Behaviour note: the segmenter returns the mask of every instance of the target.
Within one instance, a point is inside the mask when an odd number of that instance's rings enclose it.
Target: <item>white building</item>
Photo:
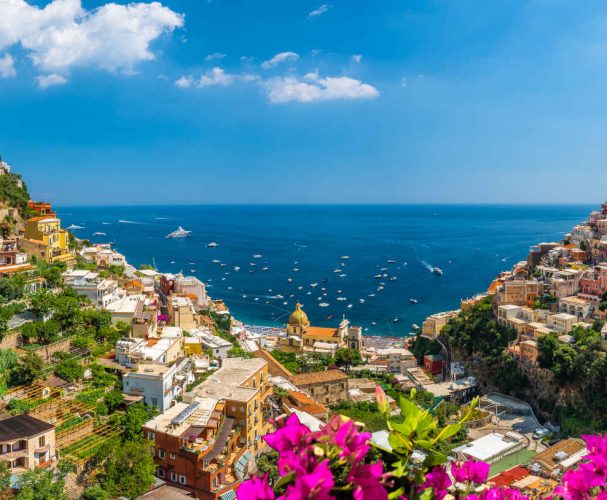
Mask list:
[[[592,317],[594,309],[594,302],[577,296],[571,296],[559,299],[559,312],[567,313],[575,316],[580,320]]]
[[[198,340],[202,345],[205,350],[209,349],[213,352],[213,356],[216,358],[226,359],[228,356],[228,352],[234,347],[232,343],[218,336],[213,334],[207,329],[198,328],[189,331],[190,335]]]
[[[194,382],[191,359],[183,357],[171,365],[151,363],[138,365],[135,370],[124,375],[123,380],[123,393],[133,396],[142,396],[147,405],[157,406],[161,414],[172,406],[176,398],[182,395],[188,385]]]
[[[405,374],[409,368],[414,368],[418,365],[414,355],[407,349],[403,348],[384,348],[382,349],[377,349],[376,354],[377,359],[388,361],[388,371],[392,373]]]
[[[206,291],[205,285],[197,278],[193,276],[184,276],[179,274],[174,277],[174,293],[184,295],[190,298],[196,310],[200,310],[209,306],[209,300]]]
[[[65,271],[62,276],[64,284],[74,289],[78,294],[86,296],[97,308],[106,308],[110,303],[119,299],[125,292],[118,287],[117,281],[100,277],[99,273],[85,270],[76,270]]]
[[[141,363],[145,363],[168,364],[174,362],[184,355],[183,348],[183,333],[180,327],[164,327],[160,336],[156,339],[132,338],[123,338],[118,341],[116,345],[116,361],[126,367],[133,367]]]

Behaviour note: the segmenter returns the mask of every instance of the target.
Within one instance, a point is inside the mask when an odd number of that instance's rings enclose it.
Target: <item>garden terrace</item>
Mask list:
[[[104,444],[114,437],[120,434],[120,429],[108,424],[102,424],[92,429],[92,433],[74,443],[67,446],[61,450],[62,456],[71,459],[76,465],[80,466],[92,458],[99,449]]]

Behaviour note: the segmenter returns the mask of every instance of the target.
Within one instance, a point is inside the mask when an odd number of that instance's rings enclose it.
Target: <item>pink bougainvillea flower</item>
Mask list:
[[[310,431],[305,425],[301,424],[297,416],[294,412],[286,419],[277,419],[273,424],[278,428],[274,433],[263,436],[265,442],[280,453],[287,452],[298,452],[310,442],[312,437]]]
[[[316,466],[314,470],[308,473],[302,474],[296,474],[294,483],[288,486],[284,494],[280,497],[280,500],[332,500],[335,498],[330,492],[334,485],[334,480],[333,475],[329,467],[329,460],[325,461]]]
[[[333,415],[326,426],[315,434],[315,438],[320,442],[327,443],[336,446],[341,449],[339,456],[351,464],[358,463],[366,454],[369,449],[368,441],[370,440],[371,434],[367,432],[360,432],[357,427],[356,423],[351,419],[345,420],[339,415]]]
[[[451,469],[452,474],[456,481],[464,483],[471,482],[478,484],[484,483],[486,480],[490,469],[490,465],[484,462],[468,461],[460,465],[454,464]]]
[[[385,488],[382,484],[383,478],[383,463],[381,461],[368,465],[355,465],[352,469],[348,477],[348,482],[354,484],[353,496],[355,500],[388,500],[388,494]]]
[[[241,483],[237,491],[237,498],[244,500],[272,500],[275,498],[275,494],[268,482],[268,473],[262,477],[254,476],[250,479]]]
[[[444,467],[434,467],[431,472],[427,473],[425,481],[420,488],[420,491],[424,490],[428,488],[432,488],[434,492],[434,498],[438,500],[442,500],[447,494],[448,487],[451,486],[452,482]]]

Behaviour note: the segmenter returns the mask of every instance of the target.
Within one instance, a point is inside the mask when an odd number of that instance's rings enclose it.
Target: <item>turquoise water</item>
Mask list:
[[[65,227],[74,224],[85,228],[74,231],[77,236],[97,242],[112,241],[133,265],[155,263],[160,271],[192,273],[209,284],[209,293],[215,298],[223,298],[237,318],[252,324],[283,325],[296,300],[301,301],[312,323],[321,326],[336,325],[344,313],[353,323],[367,328],[366,334],[405,335],[429,314],[458,307],[460,300],[485,290],[496,273],[525,258],[530,245],[543,241],[559,240],[577,223],[585,219],[592,206],[441,206],[233,206],[65,207],[58,210]],[[178,240],[165,238],[180,225],[192,232],[192,237]],[[443,269],[443,277],[429,271],[434,265]],[[206,246],[211,240],[220,244],[215,249]],[[95,232],[104,232],[108,236],[91,236]],[[380,279],[373,278],[378,274],[388,274]],[[411,297],[418,300],[416,306],[410,302]],[[384,289],[377,291],[381,283],[385,283]]]

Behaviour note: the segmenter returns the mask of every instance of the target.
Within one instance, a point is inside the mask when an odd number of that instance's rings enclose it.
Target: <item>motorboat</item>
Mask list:
[[[179,238],[190,237],[191,235],[191,231],[186,230],[179,226],[178,229],[172,232],[165,237],[170,238]]]
[[[434,267],[432,270],[432,272],[436,275],[442,275],[444,274],[441,268],[437,267]]]
[[[414,323],[415,324],[412,324],[413,331],[414,330],[416,331],[420,329],[419,325],[418,325]]]
[[[319,307],[323,307],[324,308],[329,307],[330,304],[325,302],[323,302],[319,304]]]
[[[418,300],[414,298],[411,298],[409,299],[412,304],[417,304],[418,302]]]
[[[107,234],[103,232],[95,232],[94,231],[93,236],[107,236]]]
[[[381,279],[382,277],[382,275],[380,274],[378,274],[373,277],[376,279]]]
[[[257,259],[262,258],[262,255],[260,254],[255,254],[254,253],[253,258]]]
[[[209,249],[210,248],[218,247],[220,245],[216,242],[213,241],[209,243],[206,245]]]
[[[342,258],[340,259],[345,260],[349,259],[351,258],[347,255],[345,255],[340,257]]]
[[[388,264],[392,264],[396,263],[396,261],[391,259],[387,261]]]
[[[293,279],[291,278],[287,278],[287,282],[290,283],[294,282],[293,281]]]

